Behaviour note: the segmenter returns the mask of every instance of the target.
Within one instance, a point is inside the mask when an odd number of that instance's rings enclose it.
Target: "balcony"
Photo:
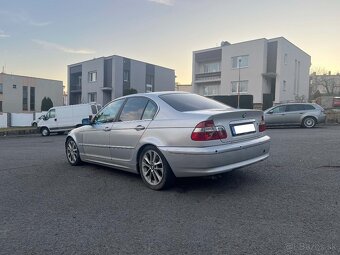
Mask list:
[[[70,92],[73,93],[81,93],[82,89],[82,86],[78,84],[79,85],[71,85],[70,88]]]
[[[211,72],[209,73],[200,73],[195,75],[195,82],[198,83],[216,82],[220,82],[221,80],[221,72]]]
[[[104,86],[105,87],[101,87],[101,90],[104,91],[112,91],[112,87],[108,87]]]

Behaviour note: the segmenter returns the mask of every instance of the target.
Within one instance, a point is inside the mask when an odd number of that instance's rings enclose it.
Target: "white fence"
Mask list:
[[[7,113],[2,113],[4,114],[0,114],[0,128],[6,128],[8,126],[7,123]]]
[[[32,121],[37,118],[46,113],[47,112],[39,112],[35,113],[35,115],[32,113],[6,113],[0,114],[0,128],[5,128],[10,126],[13,127],[27,127],[32,125]],[[8,122],[8,115],[10,116],[9,119],[10,119]]]

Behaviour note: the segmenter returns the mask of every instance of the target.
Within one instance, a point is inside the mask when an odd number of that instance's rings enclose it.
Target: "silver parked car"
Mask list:
[[[139,174],[146,185],[152,189],[158,190],[169,186],[176,177],[202,176],[218,174],[261,161],[269,156],[270,139],[265,133],[265,127],[262,111],[254,110],[237,110],[221,103],[195,94],[180,92],[157,92],[144,94],[135,94],[119,98],[109,103],[91,120],[85,119],[82,127],[72,130],[67,136],[65,145],[67,159],[71,165],[77,165],[82,161],[103,165]]]
[[[265,121],[267,126],[277,126],[290,125],[288,126],[296,125],[308,128],[313,128],[316,124],[325,122],[326,118],[325,112],[323,108],[317,104],[311,103],[289,103],[287,104],[280,104],[282,105],[272,107],[264,111],[264,115]]]

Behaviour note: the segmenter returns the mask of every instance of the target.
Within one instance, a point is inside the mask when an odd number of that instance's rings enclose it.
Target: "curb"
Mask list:
[[[0,137],[3,136],[20,135],[36,134],[40,133],[37,131],[39,130],[35,128],[31,128],[29,129],[23,129],[11,130],[1,131],[0,129]]]

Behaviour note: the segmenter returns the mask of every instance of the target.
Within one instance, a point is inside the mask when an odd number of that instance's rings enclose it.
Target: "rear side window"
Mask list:
[[[281,113],[285,111],[286,106],[279,106],[273,109],[273,113]]]
[[[304,105],[305,110],[315,110],[315,107],[311,105]]]
[[[129,98],[124,106],[120,116],[119,121],[126,121],[141,120],[144,110],[146,107],[149,99],[141,97],[137,97],[135,98]]]
[[[287,105],[286,108],[286,112],[299,111],[305,110],[305,108],[303,104],[298,104],[294,105]]]
[[[154,102],[149,101],[144,111],[142,119],[144,120],[149,119],[153,119],[154,115],[156,114],[157,108],[156,104],[152,103]]]
[[[208,98],[194,94],[187,94],[175,93],[173,94],[168,94],[159,96],[160,98],[173,108],[178,111],[182,112],[191,111],[195,111],[211,109],[222,109],[220,110],[230,109],[231,107]]]

